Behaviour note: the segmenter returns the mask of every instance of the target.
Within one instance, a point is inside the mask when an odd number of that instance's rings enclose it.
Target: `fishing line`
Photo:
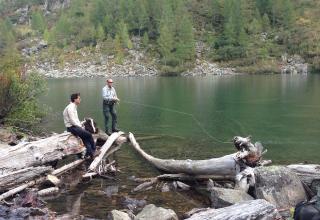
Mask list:
[[[223,141],[217,138],[212,136],[204,127],[201,123],[194,115],[194,114],[189,113],[176,110],[168,108],[161,107],[159,106],[142,103],[130,101],[126,101],[122,100],[121,102],[123,102],[129,104],[137,105],[149,108],[157,109],[159,110],[171,112],[188,116],[192,118],[192,119],[198,126],[202,131],[205,134],[210,138],[215,141],[219,143],[224,143],[222,144],[229,143],[233,143],[230,141]]]

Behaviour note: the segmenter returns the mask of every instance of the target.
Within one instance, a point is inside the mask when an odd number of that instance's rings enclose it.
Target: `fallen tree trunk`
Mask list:
[[[14,187],[15,186],[30,180],[33,179],[37,178],[42,175],[44,174],[52,171],[52,168],[48,166],[41,166],[37,167],[30,167],[5,174],[0,176],[0,191],[5,191]]]
[[[235,154],[227,155],[219,158],[215,158],[206,160],[182,160],[166,159],[162,159],[156,158],[148,154],[141,149],[139,145],[136,141],[133,134],[129,132],[129,138],[132,145],[137,152],[149,162],[153,165],[160,170],[171,173],[183,173],[191,175],[209,175],[211,174],[219,176],[225,176],[223,175],[231,176],[235,176],[240,170],[239,166],[234,158]]]
[[[0,173],[4,174],[16,170],[21,169],[26,167],[37,166],[51,162],[62,158],[67,155],[81,153],[84,149],[81,139],[74,136],[67,132],[60,134],[51,136],[51,137],[32,142],[25,143],[19,144],[15,146],[7,146],[1,149],[0,150]]]
[[[282,219],[280,215],[275,206],[268,202],[259,198],[258,200],[253,200],[240,203],[224,208],[216,209],[211,209],[197,213],[186,219],[191,220],[202,220],[206,219],[215,220],[245,220],[249,219],[266,220],[271,220]]]

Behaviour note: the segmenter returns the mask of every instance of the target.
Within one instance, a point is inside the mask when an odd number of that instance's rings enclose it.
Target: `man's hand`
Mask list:
[[[114,100],[112,101],[118,102],[121,100],[117,98],[117,97],[112,99]]]

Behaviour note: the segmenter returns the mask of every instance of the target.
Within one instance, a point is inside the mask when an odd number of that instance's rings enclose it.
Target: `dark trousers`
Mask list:
[[[82,128],[78,126],[72,126],[67,128],[67,131],[72,133],[72,134],[81,138],[85,146],[87,151],[86,152],[86,156],[92,156],[96,148],[93,138],[91,133]]]
[[[115,103],[109,102],[104,101],[103,104],[103,113],[105,121],[105,130],[107,133],[108,129],[109,113],[111,114],[112,120],[112,130],[113,132],[116,128],[117,124],[117,115],[115,109]]]

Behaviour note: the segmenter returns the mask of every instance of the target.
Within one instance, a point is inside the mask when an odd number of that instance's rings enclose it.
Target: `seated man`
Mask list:
[[[80,103],[81,102],[80,93],[76,93],[71,95],[71,101],[69,105],[64,109],[63,113],[64,123],[67,129],[67,131],[72,133],[73,135],[78,136],[81,138],[86,148],[86,152],[85,156],[89,156],[93,158],[96,147],[91,133],[85,130],[82,126],[78,117],[77,108],[77,107]]]

